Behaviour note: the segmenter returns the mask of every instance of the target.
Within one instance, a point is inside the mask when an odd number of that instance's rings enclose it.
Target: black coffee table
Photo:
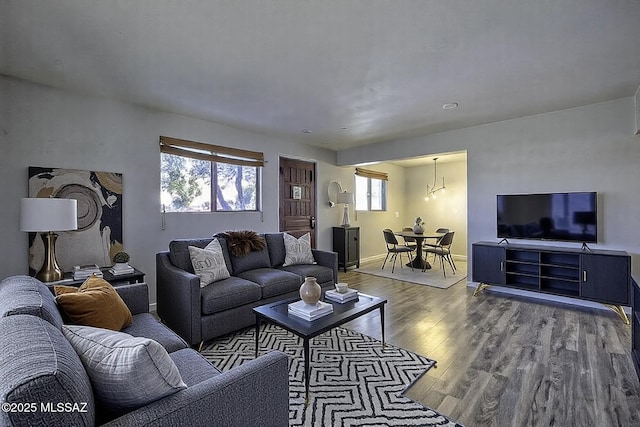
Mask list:
[[[333,313],[312,321],[305,320],[288,314],[288,304],[301,298],[293,298],[268,304],[253,308],[256,318],[256,358],[259,351],[259,334],[262,321],[270,322],[289,331],[303,339],[304,361],[305,403],[308,403],[309,397],[310,364],[309,357],[309,341],[313,338],[336,327],[372,311],[376,309],[380,309],[380,314],[382,334],[382,345],[385,346],[384,323],[384,306],[388,300],[360,293],[357,300],[341,303],[325,300],[333,305]]]

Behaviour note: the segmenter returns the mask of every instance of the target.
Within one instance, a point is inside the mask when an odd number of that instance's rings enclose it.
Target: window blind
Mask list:
[[[382,180],[384,181],[388,181],[388,175],[387,173],[370,170],[361,168],[356,168],[355,173],[355,175],[367,178]]]
[[[264,167],[264,154],[259,152],[228,147],[186,140],[164,136],[160,136],[160,151],[163,153],[176,155],[200,160],[245,166]]]

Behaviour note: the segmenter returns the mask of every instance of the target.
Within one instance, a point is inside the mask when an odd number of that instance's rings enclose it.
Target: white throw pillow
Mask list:
[[[107,409],[118,412],[135,409],[174,393],[186,387],[176,366],[163,346],[152,339],[132,336],[126,333],[88,326],[70,325],[62,325],[62,332],[79,356],[86,370],[97,398]]]
[[[297,239],[287,233],[284,233],[284,237],[285,253],[286,251],[284,266],[303,264],[314,264],[316,263],[311,250],[311,241],[309,232]]]
[[[204,287],[214,282],[228,278],[230,275],[225,262],[221,246],[218,239],[214,239],[203,249],[192,246],[188,247],[192,264],[196,275],[200,278],[200,286]]]

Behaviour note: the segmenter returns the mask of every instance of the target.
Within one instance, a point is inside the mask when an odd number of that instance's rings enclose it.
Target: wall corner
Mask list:
[[[635,135],[640,135],[640,87],[639,85],[637,89],[633,98],[634,99],[635,119]]]

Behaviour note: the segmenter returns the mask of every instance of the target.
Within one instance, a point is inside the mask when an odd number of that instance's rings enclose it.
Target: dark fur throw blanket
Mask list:
[[[216,234],[216,236],[227,238],[228,248],[233,256],[240,257],[247,255],[252,251],[261,251],[266,247],[266,243],[263,237],[260,237],[256,232],[248,230],[241,231],[229,231]]]

